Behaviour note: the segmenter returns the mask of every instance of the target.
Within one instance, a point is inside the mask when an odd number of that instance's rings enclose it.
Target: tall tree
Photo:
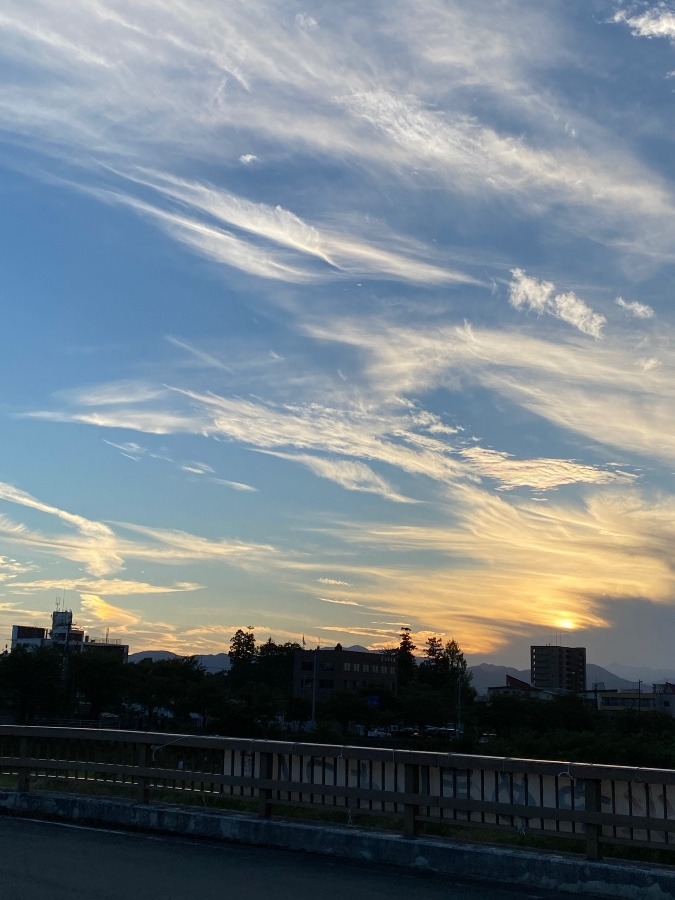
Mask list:
[[[255,656],[256,650],[256,642],[255,635],[250,627],[246,632],[239,628],[231,639],[228,655],[233,665],[237,662],[251,662]]]
[[[464,655],[455,639],[443,644],[441,637],[432,637],[427,640],[424,659],[419,668],[419,677],[421,682],[442,693],[447,701],[449,713],[455,720],[456,724],[460,725],[465,709],[475,700],[475,691],[471,685],[471,678]]]
[[[250,627],[245,631],[239,628],[231,639],[228,655],[231,662],[231,666],[228,679],[232,688],[239,689],[254,678],[254,667],[256,660],[256,639],[253,631]]]
[[[397,686],[400,691],[417,678],[417,666],[414,652],[417,648],[412,639],[410,627],[405,626],[401,628],[399,646],[394,652],[396,656],[397,664]]]

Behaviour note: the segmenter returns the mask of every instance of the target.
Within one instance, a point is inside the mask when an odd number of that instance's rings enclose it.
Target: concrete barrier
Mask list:
[[[568,854],[562,855],[485,845],[476,845],[421,837],[413,838],[361,829],[273,819],[263,819],[251,814],[220,812],[157,804],[135,804],[124,800],[87,796],[61,795],[34,791],[29,794],[0,789],[0,814],[28,817],[200,838],[313,853],[351,860],[361,860],[411,869],[423,869],[462,879],[478,879],[539,889],[550,889],[562,894],[587,894],[623,900],[675,900],[675,871],[667,867],[609,861],[593,862]]]

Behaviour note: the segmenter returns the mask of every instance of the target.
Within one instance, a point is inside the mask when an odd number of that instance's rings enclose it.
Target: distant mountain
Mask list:
[[[588,662],[586,670],[587,672],[587,689],[592,690],[596,684],[600,687],[603,683],[606,690],[626,690],[637,689],[638,685],[637,681],[628,680],[604,668]]]
[[[230,660],[227,653],[218,653],[220,654],[197,655],[197,659],[207,672],[217,672],[230,669]],[[155,661],[180,658],[180,655],[169,651],[155,650],[151,651],[142,651],[129,655],[128,661],[135,663],[148,659]]]
[[[625,678],[629,678],[636,683],[639,680],[647,684],[651,687],[652,683],[661,683],[668,681],[675,684],[675,669],[671,668],[656,669],[648,667],[629,666],[612,662],[610,669],[618,675]]]
[[[489,687],[505,686],[506,682],[506,676],[510,675],[529,683],[530,679],[530,670],[518,670],[513,667],[508,667],[486,663],[476,666],[468,666],[468,671],[472,676],[472,684],[479,695],[486,695]]]
[[[148,659],[155,661],[174,658],[178,658],[178,654],[169,651],[157,650],[150,650],[148,651],[142,651],[131,654],[128,657],[128,661],[136,663]]]
[[[221,672],[219,671],[229,670],[231,663],[228,653],[224,652],[223,653],[204,655],[199,655],[198,659],[207,672]]]
[[[472,673],[473,677],[472,683],[479,695],[486,695],[488,687],[502,686],[506,684],[506,674],[530,683],[530,669],[518,670],[514,668],[484,663],[478,666],[468,667],[468,671]],[[638,685],[637,681],[627,680],[595,664],[587,663],[587,689],[592,690],[595,684],[604,686],[608,690],[624,690],[637,689]]]

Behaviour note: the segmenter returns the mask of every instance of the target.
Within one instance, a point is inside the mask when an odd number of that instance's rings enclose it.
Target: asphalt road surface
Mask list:
[[[508,889],[474,883],[457,884],[447,877],[342,861],[300,853],[184,839],[152,836],[0,817],[0,897],[4,900],[168,900],[222,900],[229,897],[257,900],[416,900],[551,900],[559,895],[543,891]]]

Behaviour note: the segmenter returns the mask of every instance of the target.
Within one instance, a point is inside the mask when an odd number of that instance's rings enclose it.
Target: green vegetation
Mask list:
[[[480,752],[491,755],[587,762],[656,768],[675,768],[675,720],[669,716],[656,713],[627,710],[619,712],[600,712],[578,695],[564,695],[548,700],[502,696],[480,705],[472,724],[474,733],[481,731],[492,736],[480,745]]]

